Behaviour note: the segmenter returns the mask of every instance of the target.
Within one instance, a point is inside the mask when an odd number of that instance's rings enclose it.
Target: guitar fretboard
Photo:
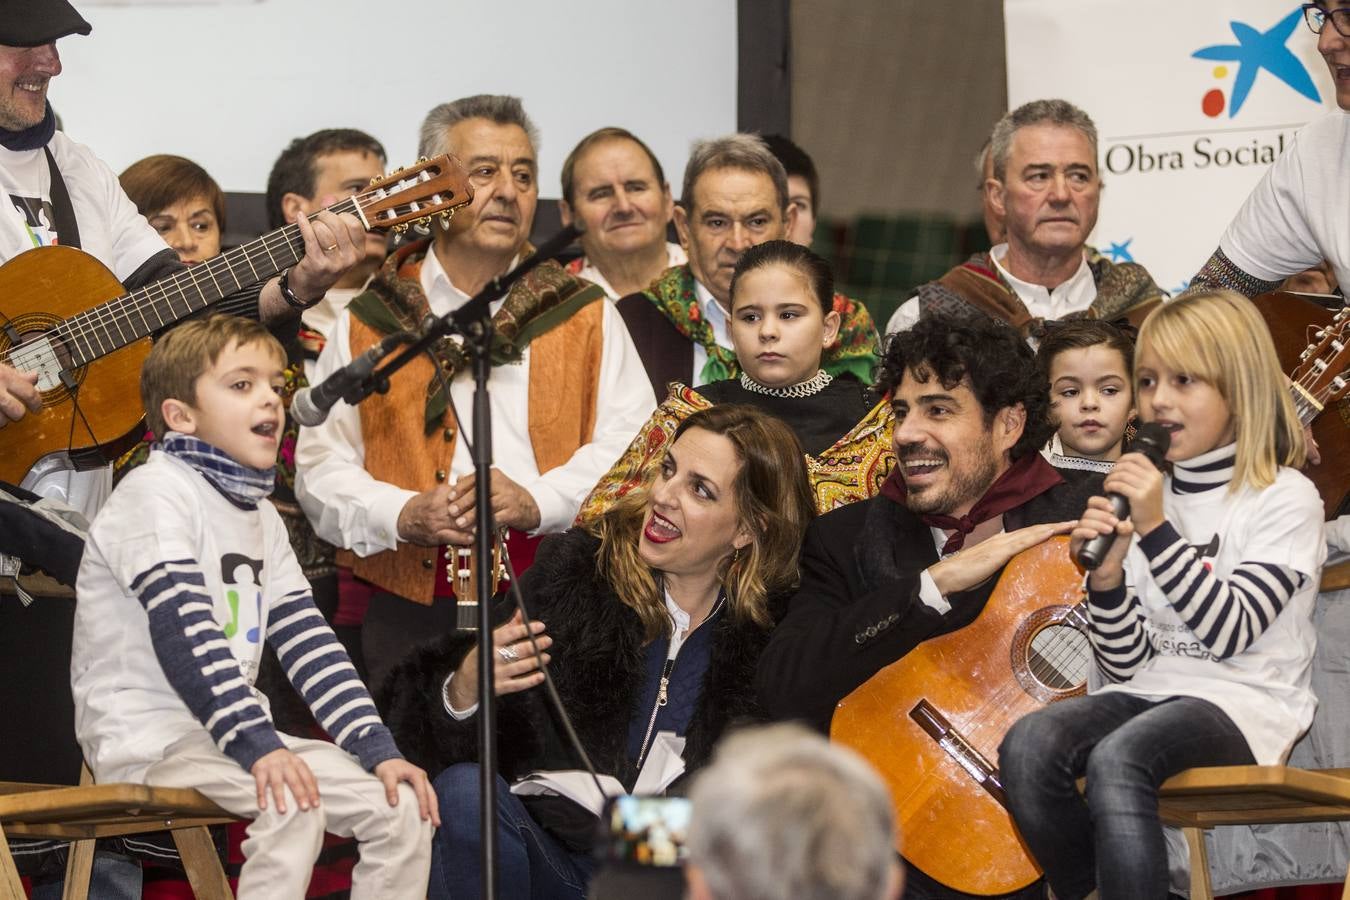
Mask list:
[[[54,331],[65,342],[75,367],[83,366],[207,307],[228,295],[264,281],[301,260],[304,255],[304,244],[298,225],[291,224],[169,277],[65,319]],[[358,213],[358,205],[354,197],[330,208],[335,213]]]

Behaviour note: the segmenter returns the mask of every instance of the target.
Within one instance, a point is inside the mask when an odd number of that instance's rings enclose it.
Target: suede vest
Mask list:
[[[578,448],[590,442],[595,425],[599,376],[603,347],[603,304],[604,299],[588,304],[565,322],[536,338],[529,344],[528,430],[537,468],[542,474],[568,461]],[[448,480],[459,428],[447,410],[447,427],[425,436],[422,426],[426,387],[433,377],[432,361],[424,357],[415,360],[391,380],[388,394],[373,394],[359,406],[366,470],[377,480],[418,492],[429,491]],[[435,596],[436,566],[443,563],[444,550],[400,541],[398,548],[362,558],[342,550],[337,562],[351,567],[355,575],[391,593],[428,606]],[[353,316],[349,320],[352,359],[376,344],[383,336]]]

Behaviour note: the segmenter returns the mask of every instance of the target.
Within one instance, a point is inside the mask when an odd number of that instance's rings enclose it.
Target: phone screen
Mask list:
[[[610,800],[603,821],[605,831],[597,851],[603,860],[646,866],[669,867],[681,865],[686,857],[686,845],[691,808],[687,797],[644,797],[622,796]]]

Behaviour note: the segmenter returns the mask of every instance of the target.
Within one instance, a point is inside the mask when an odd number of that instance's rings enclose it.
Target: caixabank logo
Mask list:
[[[1205,116],[1216,119],[1227,107],[1229,119],[1239,114],[1260,74],[1264,72],[1314,103],[1320,103],[1320,94],[1306,66],[1287,46],[1303,17],[1302,7],[1295,7],[1291,13],[1264,31],[1240,21],[1231,21],[1230,26],[1237,44],[1217,44],[1200,48],[1191,55],[1196,59],[1220,62],[1211,70],[1214,79],[1225,80],[1231,71],[1224,63],[1235,63],[1237,68],[1228,98],[1221,88],[1213,88],[1202,95],[1201,108]]]
[[[1103,160],[1105,171],[1111,175],[1143,174],[1249,166],[1267,166],[1277,158],[1300,123],[1314,116],[1322,98],[1309,70],[1289,45],[1304,37],[1312,39],[1312,34],[1298,27],[1303,16],[1301,7],[1295,6],[1271,25],[1233,20],[1227,23],[1236,43],[1210,43],[1191,52],[1191,57],[1204,63],[1206,80],[1197,86],[1198,112],[1195,129],[1109,138]],[[1278,124],[1254,121],[1241,114],[1258,85],[1263,92],[1284,92],[1279,109],[1287,111]]]

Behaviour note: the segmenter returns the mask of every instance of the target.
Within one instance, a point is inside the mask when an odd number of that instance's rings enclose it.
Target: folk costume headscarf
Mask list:
[[[1044,322],[1033,317],[1015,291],[998,270],[987,251],[976,254],[935,281],[920,286],[917,291],[922,316],[934,315],[951,318],[968,315],[972,308],[1010,324],[1025,337],[1040,338]],[[1097,287],[1097,296],[1087,311],[1072,314],[1066,318],[1116,319],[1141,306],[1162,301],[1165,295],[1142,266],[1134,262],[1114,263],[1089,246],[1086,250],[1087,264]]]
[[[520,361],[524,348],[535,338],[568,320],[577,310],[606,296],[601,288],[567,273],[561,266],[538,266],[517,282],[493,317],[494,331],[490,354],[493,366]],[[353,316],[382,335],[404,330],[417,331],[431,311],[415,272],[430,248],[429,239],[406,246],[387,258],[379,273],[372,279],[366,291],[354,298],[348,308]],[[431,349],[447,382],[471,361],[456,338],[447,336]],[[448,405],[439,377],[433,376],[427,385],[423,428],[428,435],[442,427]],[[527,244],[523,257],[534,252]]]

